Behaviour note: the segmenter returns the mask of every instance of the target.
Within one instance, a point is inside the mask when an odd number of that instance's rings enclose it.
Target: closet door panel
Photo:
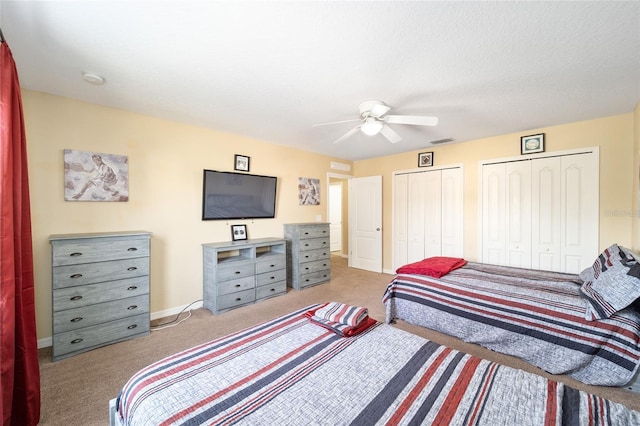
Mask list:
[[[532,258],[532,268],[555,271],[561,271],[561,206],[560,157],[535,159],[531,163],[532,173]]]
[[[441,221],[442,223],[442,198],[443,194],[442,187],[441,171],[436,171],[422,173],[424,181],[424,190],[423,195],[425,215],[424,216],[424,258],[435,256],[440,256],[442,253],[442,246],[441,242],[442,236]]]
[[[561,233],[562,255],[561,263],[563,272],[578,273],[592,264],[598,253],[598,230],[599,182],[597,157],[589,153],[562,157],[561,163],[562,185],[561,190],[562,208],[562,224]]]
[[[463,244],[463,200],[464,196],[463,189],[463,175],[462,168],[442,170],[442,203],[441,214],[442,218],[441,243],[442,248],[441,250],[442,256],[457,257],[463,257],[463,253],[464,249]]]
[[[482,169],[482,258],[484,263],[504,265],[506,257],[505,242],[505,172],[506,174],[505,164],[493,164],[485,165]]]
[[[531,161],[520,161],[505,164],[506,179],[505,188],[505,215],[506,265],[516,267],[531,268]]]
[[[393,218],[394,246],[393,262],[394,260],[394,270],[403,265],[407,264],[408,228],[407,218],[408,216],[408,174],[394,176],[393,210],[394,212]]]
[[[424,173],[413,173],[408,175],[408,218],[407,216],[408,232],[407,263],[412,263],[421,260],[425,258],[425,199],[424,195],[425,191],[425,178]]]

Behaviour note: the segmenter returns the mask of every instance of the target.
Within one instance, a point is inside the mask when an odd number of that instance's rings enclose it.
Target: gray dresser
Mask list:
[[[297,223],[295,224],[284,224],[284,236],[287,241],[287,267],[288,285],[297,290],[310,286],[330,281],[330,250],[329,223]]]
[[[149,279],[150,233],[145,231],[52,235],[49,239],[52,246],[53,361],[55,361],[112,343],[149,334],[150,325],[149,302]]]
[[[257,239],[229,242],[203,244],[203,306],[215,314],[286,293],[286,270],[285,240],[276,238]]]

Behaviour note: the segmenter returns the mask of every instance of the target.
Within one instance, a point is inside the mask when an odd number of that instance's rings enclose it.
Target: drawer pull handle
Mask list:
[[[71,318],[70,322],[75,323],[80,321],[83,320],[83,317],[76,317],[72,319]]]
[[[81,338],[77,338],[79,339],[75,339],[70,342],[71,344],[75,344],[80,343],[84,340]]]
[[[276,266],[273,264],[271,264],[270,267],[272,267],[272,268]]]
[[[132,248],[128,248],[127,251],[132,252],[134,252],[138,250],[136,247],[130,247]]]
[[[137,267],[131,267],[127,268],[127,271],[133,271],[137,270]]]
[[[305,247],[308,247],[309,245],[310,244],[305,244]]]
[[[238,288],[242,286],[240,284],[236,284],[235,287]]]
[[[127,329],[135,329],[137,326],[137,324],[135,324],[128,326]]]
[[[323,266],[327,266],[326,262],[324,265],[323,263]]]
[[[126,308],[129,310],[133,310],[138,308],[138,306],[136,305],[132,305]]]
[[[303,234],[308,235],[309,235],[309,232],[306,232]]]
[[[83,299],[83,296],[75,296],[70,298],[71,301],[75,301]]]
[[[328,242],[324,241],[322,243],[323,245],[327,245],[325,244]]]
[[[305,255],[305,258],[309,258],[309,255]]]
[[[73,279],[77,278],[80,278],[84,275],[80,274],[74,274],[69,277]]]
[[[128,291],[132,291],[137,289],[139,287],[135,286],[131,286],[127,288]]]
[[[72,253],[68,256],[73,257],[77,257],[82,255],[84,253],[79,252],[76,252]]]
[[[238,301],[241,301],[242,299],[239,297],[234,300]]]
[[[235,274],[239,274],[242,272],[240,271],[235,271]]]
[[[276,290],[273,288],[270,289],[271,292],[275,292]]]
[[[272,280],[276,278],[273,276],[269,278]]]

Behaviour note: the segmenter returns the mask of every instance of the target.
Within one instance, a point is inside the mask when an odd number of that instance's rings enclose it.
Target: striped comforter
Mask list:
[[[380,323],[353,337],[343,338],[310,322],[304,315],[305,309],[171,356],[141,370],[126,383],[118,398],[118,414],[123,425],[208,425],[231,424],[264,425],[369,425],[377,424],[498,425],[604,424],[617,425],[640,424],[640,414],[621,405],[565,386],[542,377],[493,363],[434,343],[391,326]]]
[[[499,352],[519,357],[553,374],[567,374],[587,384],[621,386],[631,381],[640,364],[640,313],[629,308],[606,320],[585,321],[586,301],[579,295],[580,279],[575,275],[472,263],[466,265],[440,278],[414,275],[397,275],[387,288],[383,297],[387,323],[399,319],[457,337],[467,342],[475,343]]]

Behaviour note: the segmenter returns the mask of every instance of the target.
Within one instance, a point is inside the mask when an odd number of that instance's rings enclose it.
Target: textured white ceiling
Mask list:
[[[430,141],[452,136],[458,142],[543,127],[630,112],[640,99],[640,2],[468,2],[214,1],[1,1],[0,24],[17,63],[22,87],[169,119],[353,160],[428,148]],[[380,135],[369,137],[359,133],[339,144],[331,143],[357,124],[353,122],[312,128],[312,124],[358,118],[358,104],[371,99],[382,100],[393,108],[388,114],[436,115],[440,120],[437,127],[391,125],[404,139],[393,145]],[[94,72],[107,78],[104,86],[92,86],[81,79],[82,72]]]

